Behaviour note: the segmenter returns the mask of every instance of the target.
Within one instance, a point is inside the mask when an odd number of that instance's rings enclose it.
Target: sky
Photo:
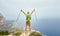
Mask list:
[[[0,12],[3,13],[6,19],[15,20],[16,20],[16,19],[18,15],[18,13],[22,12],[20,10],[22,9],[26,12],[28,12],[29,10],[30,14],[32,10],[35,9],[35,11],[32,15],[33,20],[35,18],[35,14],[36,12],[37,19],[41,19],[50,18],[60,18],[59,14],[60,16],[60,7],[59,2],[60,4],[59,0],[0,0]],[[20,18],[23,18],[24,20],[24,14],[20,13],[22,14],[18,17]]]

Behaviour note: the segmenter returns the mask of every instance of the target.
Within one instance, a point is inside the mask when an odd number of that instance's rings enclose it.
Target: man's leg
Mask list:
[[[26,20],[26,26],[25,30],[27,30],[28,24],[28,20]]]
[[[30,20],[26,21],[26,26],[25,30],[27,30],[28,27],[31,32],[30,24],[30,21],[28,21]]]
[[[30,24],[29,26],[29,30],[31,31]]]
[[[27,29],[27,20],[26,23],[25,32]]]
[[[30,25],[30,21],[29,20],[28,26],[30,31],[31,31]]]
[[[26,24],[25,31],[27,30],[27,26]]]

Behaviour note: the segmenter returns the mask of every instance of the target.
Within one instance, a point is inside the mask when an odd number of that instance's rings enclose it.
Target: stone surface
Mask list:
[[[32,31],[27,31],[21,32],[23,33],[19,36],[28,36],[33,32],[37,32],[41,34],[42,35],[39,31],[31,30]]]

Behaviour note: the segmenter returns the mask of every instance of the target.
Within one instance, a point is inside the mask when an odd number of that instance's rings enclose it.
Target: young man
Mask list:
[[[31,30],[30,25],[31,16],[32,14],[35,10],[34,8],[33,10],[30,14],[29,12],[25,13],[21,8],[21,12],[23,12],[26,17],[26,28],[25,29],[26,31],[28,26],[30,31]]]

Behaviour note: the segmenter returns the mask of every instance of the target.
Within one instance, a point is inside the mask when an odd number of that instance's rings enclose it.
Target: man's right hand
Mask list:
[[[25,15],[25,13],[21,8],[21,13],[22,11]]]

